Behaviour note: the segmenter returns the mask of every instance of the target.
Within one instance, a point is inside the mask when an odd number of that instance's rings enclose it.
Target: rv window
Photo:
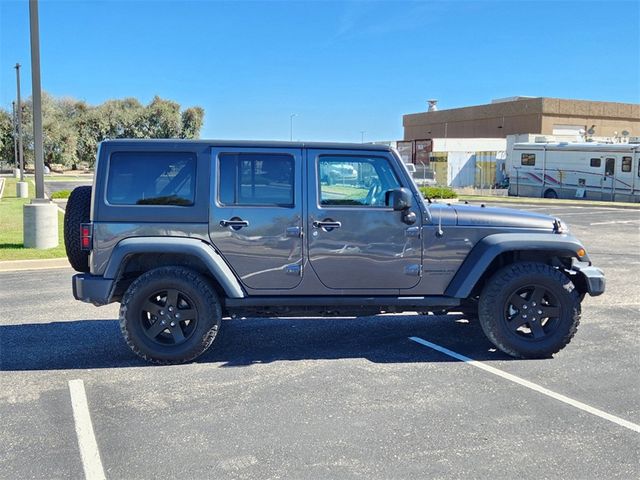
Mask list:
[[[622,158],[621,171],[624,172],[631,172],[632,162],[632,158],[627,156],[626,156]]]
[[[534,166],[535,164],[535,160],[536,156],[535,154],[523,153],[521,156],[521,164],[527,166]]]
[[[591,158],[590,162],[590,166],[593,167],[597,168],[601,166],[601,159],[599,158]]]

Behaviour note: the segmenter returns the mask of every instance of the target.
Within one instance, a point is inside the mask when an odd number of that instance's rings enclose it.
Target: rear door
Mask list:
[[[212,201],[209,226],[211,240],[244,285],[252,289],[292,289],[300,283],[302,274],[302,181],[303,169],[301,149],[273,148],[214,148],[212,154]]]
[[[342,290],[357,289],[380,289],[380,293],[397,293],[399,289],[411,288],[420,281],[422,253],[420,236],[421,208],[414,197],[412,210],[417,216],[417,221],[411,225],[403,222],[403,213],[385,206],[385,193],[389,190],[400,187],[410,187],[410,181],[406,172],[388,152],[313,150],[308,151],[308,219],[307,232],[309,259],[311,266],[323,284],[329,288]]]

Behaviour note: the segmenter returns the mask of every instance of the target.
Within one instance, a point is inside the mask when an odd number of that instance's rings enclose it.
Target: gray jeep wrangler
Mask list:
[[[80,274],[73,276],[73,295],[79,300],[99,305],[120,302],[120,326],[126,342],[140,357],[160,365],[194,360],[211,345],[219,331],[222,317],[287,316],[366,316],[391,312],[447,313],[457,311],[478,319],[489,340],[507,354],[525,358],[552,356],[570,342],[578,327],[581,301],[587,293],[593,296],[604,293],[604,272],[592,266],[584,247],[558,218],[513,210],[480,206],[435,204],[423,198],[398,154],[387,146],[311,143],[153,140],[114,140],[100,143],[93,186],[74,189],[65,214],[65,242],[69,261]]]

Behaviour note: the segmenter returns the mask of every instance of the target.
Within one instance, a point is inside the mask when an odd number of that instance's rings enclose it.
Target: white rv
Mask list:
[[[568,143],[516,143],[509,149],[506,164],[509,177],[509,195],[554,198],[583,198],[597,200],[640,202],[640,145],[636,144]]]

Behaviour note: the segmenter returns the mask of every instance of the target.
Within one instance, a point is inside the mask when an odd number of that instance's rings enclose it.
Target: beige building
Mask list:
[[[515,134],[578,135],[587,131],[587,136],[603,137],[640,136],[640,104],[559,99],[540,97],[512,97],[503,99],[494,100],[489,104],[403,115],[404,140],[412,140],[436,138],[504,138],[508,135]]]

